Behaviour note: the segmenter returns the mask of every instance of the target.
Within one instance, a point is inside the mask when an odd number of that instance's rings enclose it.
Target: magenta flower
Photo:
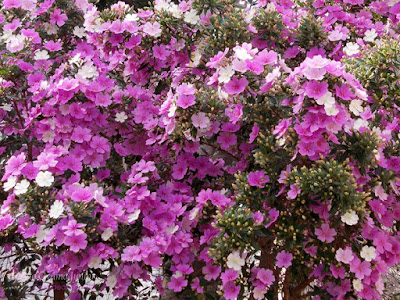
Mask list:
[[[25,157],[26,157],[24,153],[22,153],[16,156],[12,156],[8,161],[5,167],[5,174],[2,180],[6,180],[9,176],[16,176],[20,175],[22,169],[26,166]]]
[[[233,76],[230,81],[226,84],[225,85],[225,89],[226,93],[234,95],[237,94],[242,93],[245,89],[247,87],[248,83],[247,79],[244,77],[243,77],[239,79],[237,77]]]
[[[225,272],[221,273],[221,278],[222,282],[224,285],[229,282],[233,281],[237,278],[238,274],[238,271],[231,269],[227,269]]]
[[[50,14],[50,23],[53,24],[57,24],[57,26],[61,26],[60,27],[65,24],[65,22],[68,18],[66,14],[61,13],[61,10],[59,9],[55,9],[53,13]]]
[[[204,278],[209,281],[214,280],[212,279],[216,280],[217,279],[219,275],[221,270],[221,266],[211,265],[213,264],[208,264],[202,268],[202,272],[205,276]]]
[[[275,278],[272,271],[268,269],[262,269],[258,270],[256,278],[265,284],[266,287],[270,286],[275,280]]]
[[[223,286],[224,294],[224,298],[228,300],[233,300],[237,299],[237,297],[240,291],[240,286],[236,286],[233,282],[229,282]]]
[[[140,248],[137,246],[129,246],[125,248],[121,256],[122,261],[129,261],[127,262],[140,261],[141,259]]]
[[[284,251],[282,251],[278,253],[276,257],[277,263],[276,261],[276,266],[280,268],[285,267],[283,268],[288,268],[291,264],[293,257],[291,253]]]
[[[76,235],[80,235],[84,234],[84,231],[79,228],[84,228],[86,225],[82,223],[76,223],[78,222],[74,219],[70,219],[68,222],[68,224],[64,226],[62,226],[63,231],[64,229],[64,234],[68,236]]]
[[[64,240],[64,244],[68,246],[70,246],[70,250],[74,252],[77,252],[82,249],[85,249],[87,245],[86,236],[87,238],[87,236],[84,232],[83,234],[67,236],[66,237]]]
[[[322,241],[323,242],[331,243],[334,239],[334,235],[335,237],[337,235],[336,231],[332,228],[330,228],[328,224],[323,224],[321,227],[321,229],[317,228],[315,231],[316,236],[317,234],[318,239]]]
[[[328,92],[328,84],[325,82],[320,82],[313,80],[305,84],[305,93],[308,97],[316,99],[319,99]]]
[[[217,142],[220,144],[222,149],[227,149],[231,146],[235,145],[237,141],[237,138],[235,134],[225,133],[227,132],[222,132],[217,138]]]
[[[169,281],[168,284],[168,288],[174,291],[175,292],[180,292],[184,289],[183,288],[187,286],[188,282],[185,278],[184,276],[177,277],[173,276],[172,275],[170,283]]]
[[[253,172],[250,172],[248,176],[248,184],[251,186],[257,186],[263,188],[265,185],[265,183],[269,182],[269,177],[262,171],[257,171]]]
[[[370,262],[366,261],[361,262],[361,261],[359,258],[355,257],[350,263],[350,271],[353,272],[358,279],[362,279],[367,276],[371,275],[372,269],[371,271],[371,266]]]
[[[291,184],[290,187],[290,189],[287,194],[290,199],[294,199],[301,193],[301,189],[296,186],[295,184]]]
[[[193,95],[179,95],[176,101],[176,104],[177,106],[182,108],[185,109],[195,104],[195,96]]]
[[[94,196],[92,191],[88,188],[79,188],[73,192],[71,196],[71,198],[73,201],[82,202],[88,202],[93,199]]]

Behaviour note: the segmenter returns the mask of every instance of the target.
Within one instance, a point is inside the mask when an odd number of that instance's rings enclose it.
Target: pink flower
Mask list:
[[[354,273],[355,273],[355,277],[359,279],[363,279],[366,275],[367,276],[371,275],[372,269],[371,271],[371,266],[370,262],[366,261],[361,262],[361,261],[359,258],[355,257],[350,263],[350,271]]]
[[[308,97],[316,99],[319,99],[328,92],[328,84],[325,82],[320,82],[313,80],[311,81],[310,81],[305,84],[305,93]]]
[[[187,163],[177,163],[179,164],[175,164],[172,168],[172,176],[175,180],[179,180],[183,179],[183,178],[187,172],[188,168],[186,164]]]
[[[51,51],[58,51],[62,49],[62,47],[61,43],[57,42],[55,42],[51,40],[46,43],[44,47],[48,50]]]
[[[30,180],[34,180],[36,177],[39,171],[36,167],[34,167],[32,162],[28,162],[25,166],[21,171],[21,174],[25,176]]]
[[[242,115],[243,113],[243,105],[240,103],[237,104],[229,106],[231,107],[225,109],[225,114],[230,118],[230,122],[231,122],[234,124],[236,124]]]
[[[347,247],[344,249],[341,248],[336,251],[336,253],[335,257],[337,261],[342,262],[346,264],[349,264],[353,259],[353,254],[350,248],[348,247]]]
[[[233,300],[237,299],[237,297],[240,291],[240,286],[236,286],[233,282],[229,282],[223,286],[224,294],[224,298],[228,300]]]
[[[19,0],[3,0],[3,5],[4,9],[17,8],[21,7],[21,1]]]
[[[82,202],[88,202],[93,199],[93,192],[88,188],[79,188],[73,192],[71,196],[71,198],[73,201]]]
[[[217,142],[220,144],[222,149],[227,149],[232,146],[236,144],[237,140],[237,138],[235,134],[225,133],[227,132],[222,132],[217,138]]]
[[[315,231],[316,236],[317,234],[318,239],[322,241],[323,242],[331,243],[334,239],[334,235],[335,237],[337,235],[336,231],[332,228],[330,228],[328,224],[323,224],[321,227],[321,229],[317,228]]]
[[[247,87],[248,83],[247,79],[244,77],[243,77],[239,79],[235,76],[233,76],[230,81],[226,84],[225,85],[225,89],[226,93],[234,95],[237,94],[242,93],[245,89]]]
[[[277,260],[276,265],[277,267],[282,268],[282,267],[287,268],[291,265],[291,260],[292,262],[293,257],[291,253],[284,251],[282,251],[277,254],[276,259]]]
[[[269,177],[262,171],[257,171],[253,172],[250,172],[248,176],[248,182],[250,186],[257,186],[263,188],[265,185],[265,183],[269,182]]]
[[[209,263],[207,265],[202,268],[202,272],[205,276],[204,278],[209,281],[214,280],[212,279],[216,280],[217,279],[219,275],[221,270],[221,266],[216,266]]]
[[[290,199],[295,199],[301,192],[300,188],[298,188],[295,184],[291,184],[290,187],[290,189],[288,193],[287,194]]]
[[[275,280],[275,278],[272,271],[268,269],[259,269],[257,273],[257,274],[256,278],[265,284],[266,286],[270,286]]]
[[[194,95],[179,95],[176,101],[176,104],[177,106],[182,108],[185,109],[195,104],[195,99],[196,99]]]
[[[57,156],[52,153],[47,153],[43,152],[37,157],[37,161],[34,161],[32,165],[40,170],[46,170],[50,168],[50,167],[54,167],[57,165],[58,161],[56,160]]]
[[[63,231],[64,229],[64,234],[68,236],[85,234],[84,233],[84,231],[79,228],[84,228],[86,225],[82,223],[76,223],[78,222],[74,219],[70,219],[68,222],[68,224],[64,226],[62,226]]]
[[[287,132],[289,125],[289,121],[288,119],[284,119],[277,125],[276,126],[273,132],[273,134],[277,134],[276,138],[279,139]]]
[[[8,161],[5,167],[5,174],[2,180],[6,180],[9,176],[16,176],[20,175],[21,171],[25,167],[27,163],[25,163],[25,157],[26,157],[24,153],[22,153],[16,156],[12,156]]]
[[[148,35],[156,37],[160,36],[162,31],[161,28],[160,24],[157,22],[152,23],[146,22],[143,27],[143,32],[148,34]]]
[[[141,252],[139,247],[137,246],[129,246],[125,248],[121,256],[121,260],[124,261],[132,262],[135,261],[140,261],[142,258],[140,252]]]
[[[253,143],[257,136],[258,136],[259,130],[260,129],[258,125],[256,124],[254,124],[252,128],[252,133],[251,131],[250,136],[249,143]]]
[[[168,288],[174,291],[175,292],[180,292],[184,289],[183,288],[187,286],[188,282],[185,278],[184,276],[177,277],[173,276],[172,275],[170,283],[169,281],[168,284]]]
[[[194,126],[197,128],[204,129],[208,127],[210,123],[210,119],[208,118],[204,112],[200,112],[200,113],[192,115],[191,119],[192,121],[193,126]]]
[[[225,272],[221,273],[221,279],[223,284],[225,285],[227,283],[236,279],[238,275],[238,271],[231,269],[227,269]]]
[[[70,246],[70,250],[74,252],[77,252],[82,249],[85,249],[87,245],[86,236],[87,238],[87,236],[84,232],[83,234],[77,235],[66,236],[65,240],[64,238],[64,243],[65,245]]]
[[[273,51],[274,50],[269,51],[265,49],[257,54],[254,60],[263,65],[269,64],[273,64],[277,62],[278,57],[277,53]]]
[[[53,13],[50,14],[50,23],[53,24],[57,24],[57,26],[61,26],[65,24],[65,22],[68,18],[66,14],[62,14],[60,9],[55,9]]]

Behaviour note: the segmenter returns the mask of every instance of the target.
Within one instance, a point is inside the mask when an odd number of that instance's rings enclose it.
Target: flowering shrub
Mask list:
[[[154,7],[136,10],[121,1],[102,12],[86,0],[3,0],[0,13],[1,33],[0,127],[1,181],[0,241],[3,259],[10,261],[11,266],[1,268],[0,297],[26,297],[41,283],[64,275],[63,286],[71,299],[95,298],[109,292],[116,297],[150,297],[153,289],[162,296],[172,292],[180,299],[202,296],[208,299],[279,299],[379,299],[384,289],[383,274],[400,260],[399,222],[400,218],[399,185],[400,162],[399,141],[399,35],[400,2],[394,1],[260,1],[249,9],[238,8],[231,0],[179,2],[156,1]],[[32,284],[21,290],[11,278],[22,272]],[[87,289],[82,276],[96,279],[93,288]]]

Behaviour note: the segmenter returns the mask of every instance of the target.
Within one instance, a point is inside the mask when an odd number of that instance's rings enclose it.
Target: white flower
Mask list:
[[[376,30],[374,29],[370,30],[367,30],[364,34],[364,36],[363,40],[367,42],[373,42],[377,36]]]
[[[11,35],[7,40],[6,46],[7,50],[8,50],[13,53],[20,51],[24,48],[25,38],[24,36],[20,35],[15,36]],[[4,34],[3,37],[4,39]]]
[[[50,209],[49,214],[50,218],[57,219],[58,219],[63,212],[64,210],[64,205],[62,201],[60,200],[55,200]]]
[[[57,34],[58,28],[58,26],[54,24],[49,23],[45,23],[44,26],[44,30],[45,30],[47,34],[51,35],[53,34]]]
[[[42,243],[45,239],[49,231],[49,229],[45,229],[45,225],[41,225],[38,230],[36,234],[36,242],[38,243]]]
[[[137,15],[138,14],[127,14],[125,17],[124,21],[127,22],[134,21],[138,21],[139,19]]]
[[[83,27],[75,26],[73,32],[74,35],[80,38],[82,38],[86,36],[85,29]]]
[[[126,119],[128,118],[126,114],[124,113],[126,112],[120,112],[116,114],[115,121],[122,123],[125,122]]]
[[[15,185],[14,191],[16,195],[20,195],[26,193],[28,190],[28,186],[29,188],[30,182],[28,180],[24,179],[23,180]]]
[[[113,234],[113,229],[111,227],[107,227],[109,228],[106,228],[104,232],[102,233],[101,238],[105,241],[107,241]]]
[[[240,271],[243,266],[245,265],[245,261],[240,255],[239,251],[236,251],[228,255],[227,260],[227,265],[228,267],[237,271]]]
[[[346,45],[343,49],[344,53],[347,55],[351,56],[356,54],[359,53],[359,45],[356,43],[350,42],[346,44]]]
[[[56,133],[50,130],[47,131],[45,131],[42,136],[42,140],[45,142],[53,142],[54,140],[55,134]]]
[[[360,279],[354,279],[353,282],[353,286],[354,290],[355,290],[359,292],[363,289],[363,285]]]
[[[325,111],[328,116],[336,116],[339,112],[339,111],[336,106],[337,105],[325,105],[324,107]]]
[[[349,108],[351,112],[353,112],[354,115],[359,116],[364,110],[363,106],[362,105],[363,101],[361,100],[351,100]]]
[[[3,187],[4,191],[8,191],[13,188],[16,184],[17,180],[17,177],[15,176],[10,176],[4,184]]]
[[[99,268],[102,261],[102,259],[98,256],[94,256],[91,260],[89,264],[88,263],[89,268]]]
[[[253,58],[248,52],[245,48],[241,47],[235,47],[234,50],[238,59],[243,60],[251,59]]]
[[[117,282],[117,277],[114,275],[109,275],[107,278],[106,286],[112,288],[114,288]]]
[[[47,171],[40,171],[37,175],[35,180],[39,187],[49,187],[54,181],[54,177],[51,172]]]
[[[136,209],[133,213],[129,214],[128,218],[128,222],[130,223],[137,220],[139,216],[141,211],[140,209]]]
[[[362,127],[366,127],[367,129],[369,124],[367,120],[364,120],[360,118],[358,118],[354,123],[353,127],[355,130],[359,130]]]
[[[341,221],[348,225],[354,225],[358,223],[359,218],[355,211],[351,210],[349,211],[348,211],[343,215],[341,217]]]
[[[210,119],[208,118],[204,112],[200,112],[200,113],[194,115],[193,114],[191,118],[193,125],[197,128],[204,129],[208,127],[210,123]]]
[[[235,72],[232,67],[233,66],[229,65],[225,67],[219,69],[218,74],[219,74],[218,81],[221,83],[228,83],[231,79]]]
[[[182,12],[179,8],[179,6],[173,3],[172,2],[168,8],[168,11],[174,16],[172,17],[179,18],[182,16]]]
[[[78,74],[82,76],[83,78],[87,79],[91,78],[96,77],[98,76],[98,72],[96,67],[91,64],[87,63],[86,64],[82,66],[82,67],[78,72]]]
[[[322,105],[333,106],[335,103],[335,99],[332,95],[332,93],[328,91],[327,93],[326,93],[320,98],[316,100],[317,104]]]
[[[170,233],[171,235],[175,233],[179,228],[179,227],[180,226],[173,224],[169,226],[168,226],[165,228],[166,232]]]
[[[50,57],[47,50],[39,50],[35,52],[35,54],[34,59],[37,60],[46,60],[50,58]]]
[[[376,254],[375,247],[371,246],[364,246],[361,251],[360,254],[360,256],[364,259],[369,262],[376,258]]]
[[[198,15],[196,10],[195,9],[191,9],[190,11],[185,12],[184,19],[184,21],[190,24],[195,25],[200,21],[200,17]]]

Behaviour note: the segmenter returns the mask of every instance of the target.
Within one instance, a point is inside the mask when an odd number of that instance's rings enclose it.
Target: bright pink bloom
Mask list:
[[[290,189],[288,193],[287,194],[290,199],[294,199],[301,193],[301,189],[296,186],[295,184],[291,184],[290,187]]]
[[[277,263],[276,261],[276,266],[280,268],[285,267],[283,268],[288,268],[291,264],[293,257],[291,253],[284,251],[282,251],[278,253],[276,257]]]
[[[93,199],[93,192],[88,188],[78,188],[72,193],[71,198],[73,201],[82,202],[88,202]]]
[[[334,235],[335,237],[337,234],[335,230],[335,229],[329,227],[329,225],[325,223],[321,227],[321,229],[317,228],[315,231],[316,236],[317,234],[318,239],[322,241],[323,242],[331,243],[334,239]]]
[[[53,24],[57,24],[57,26],[61,26],[60,27],[65,24],[65,22],[68,18],[66,14],[61,13],[61,10],[59,9],[55,9],[53,13],[50,14],[50,23]]]
[[[209,281],[214,280],[212,279],[216,280],[217,279],[219,275],[221,270],[221,266],[219,266],[213,265],[208,263],[207,265],[202,268],[202,272],[205,276],[204,278]]]
[[[12,156],[8,161],[5,167],[5,174],[2,180],[6,180],[9,176],[19,176],[22,170],[26,165],[25,158],[26,157],[24,153],[22,153],[17,156]]]
[[[224,294],[224,298],[228,300],[235,300],[239,294],[241,288],[239,287],[241,286],[236,286],[233,282],[229,282],[223,286]]]
[[[245,89],[247,87],[248,83],[247,79],[244,77],[243,77],[239,79],[237,77],[233,76],[230,81],[226,84],[225,85],[225,89],[226,93],[234,95],[237,94],[242,93]]]
[[[356,278],[361,279],[362,279],[366,276],[367,276],[371,275],[372,269],[371,271],[371,266],[370,262],[366,261],[361,262],[361,261],[359,258],[355,257],[350,263],[350,271],[354,273],[355,273]]]
[[[84,233],[84,231],[79,228],[84,228],[86,225],[82,223],[76,223],[78,222],[74,219],[70,219],[68,222],[68,224],[64,226],[62,226],[63,231],[64,229],[64,234],[68,236],[85,234]]]
[[[257,273],[257,274],[256,278],[265,284],[266,286],[270,286],[275,280],[275,278],[272,271],[268,269],[259,269]]]
[[[253,172],[250,172],[248,176],[248,182],[250,186],[257,186],[263,188],[265,185],[265,183],[269,182],[269,177],[262,171],[257,171]]]
[[[308,97],[316,99],[319,99],[328,92],[328,84],[325,82],[320,82],[313,80],[311,81],[310,81],[305,84],[305,93]]]
[[[217,141],[220,145],[221,143],[221,148],[226,149],[236,144],[237,140],[237,138],[235,134],[225,133],[227,132],[223,132],[217,137]]]
[[[170,283],[169,281],[168,284],[168,288],[174,291],[175,292],[180,292],[184,289],[183,288],[187,286],[188,282],[185,278],[184,276],[177,277],[173,276],[172,275]]]
[[[66,237],[64,241],[64,244],[68,246],[70,246],[70,250],[74,252],[77,252],[82,249],[85,249],[87,245],[87,241],[86,238],[87,236],[84,232],[83,234],[67,236]]]
[[[238,271],[231,269],[227,269],[225,272],[221,273],[221,279],[223,284],[225,285],[227,283],[236,279],[238,275]]]

